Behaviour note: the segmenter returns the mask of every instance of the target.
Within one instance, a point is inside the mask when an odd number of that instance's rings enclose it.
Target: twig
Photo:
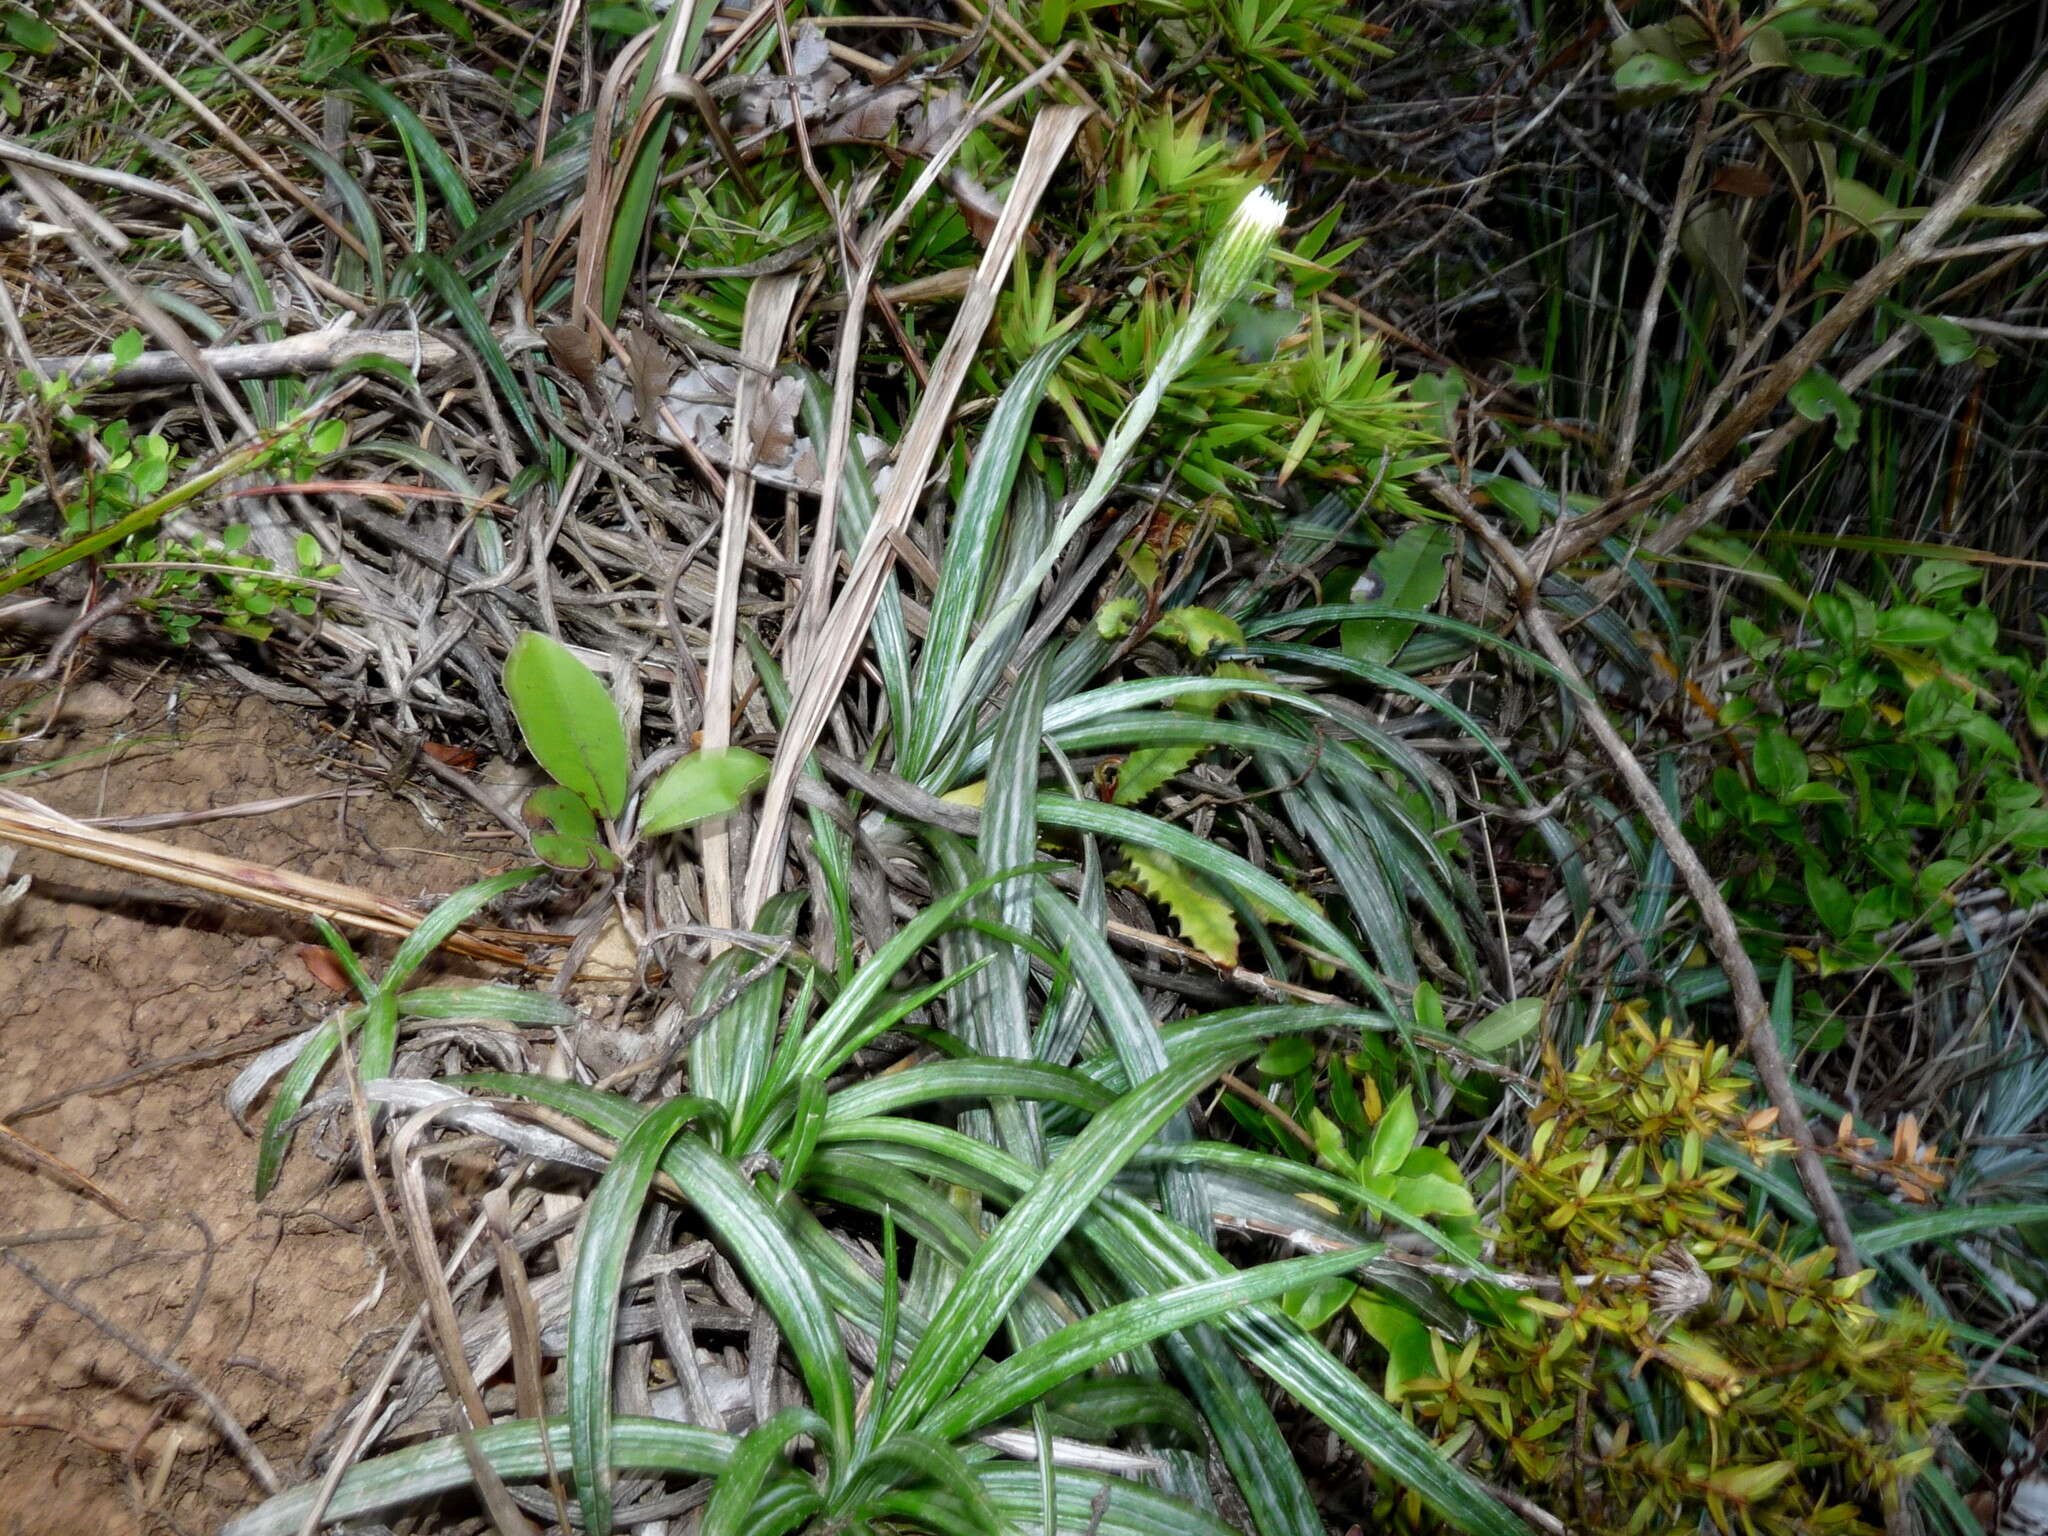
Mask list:
[[[12,1148],[35,1165],[51,1170],[79,1186],[116,1215],[128,1221],[139,1220],[118,1199],[89,1176],[4,1124],[0,1124],[0,1147]]]
[[[94,828],[65,817],[19,792],[0,791],[0,839],[308,916],[316,915],[381,934],[403,937],[419,924],[422,915],[360,889],[250,862]],[[506,942],[564,942],[558,937],[507,933],[487,938],[458,931],[445,947],[468,956],[533,969],[522,953]]]
[[[1581,698],[1582,712],[1593,735],[1678,871],[1707,925],[1709,944],[1729,982],[1745,1047],[1793,1148],[1794,1163],[1818,1223],[1835,1252],[1835,1270],[1844,1277],[1859,1271],[1853,1232],[1823,1164],[1792,1085],[1789,1067],[1777,1038],[1757,972],[1742,943],[1739,927],[1717,883],[1681,830],[1652,781],[1592,693],[1540,601],[1539,576],[1498,529],[1479,512],[1459,488],[1430,472],[1419,480],[1489,552],[1515,584],[1523,624],[1542,651]]]
[[[147,1344],[66,1289],[10,1249],[0,1248],[0,1259],[15,1269],[52,1300],[72,1311],[158,1371],[164,1377],[203,1405],[218,1429],[265,1492],[274,1495],[283,1486],[274,1468],[223,1400],[180,1365],[150,1348]]]
[[[1621,416],[1609,471],[1608,492],[1616,495],[1626,483],[1634,453],[1655,328],[1662,312],[1662,299],[1678,251],[1691,200],[1698,188],[1699,172],[1711,134],[1719,94],[1707,91],[1697,104],[1694,128],[1638,321]]]
[[[1613,497],[1596,512],[1572,521],[1543,564],[1546,570],[1580,557],[1643,510],[1720,462],[1774,411],[1794,385],[1825,358],[1834,346],[1907,272],[1927,258],[1950,228],[1978,203],[1996,176],[2033,138],[2048,115],[2048,69],[2042,69],[2026,92],[1990,130],[1981,148],[1927,213],[1790,348],[1715,427],[1665,466]]]
[[[754,418],[765,406],[762,371],[774,368],[801,283],[793,274],[757,278],[750,286],[744,312],[742,350],[750,365],[738,372],[731,433],[731,472],[726,481],[714,600],[707,651],[701,743],[706,752],[728,747],[731,743],[739,597],[755,483],[751,472],[760,453]],[[732,926],[734,911],[734,854],[726,817],[707,825],[699,837],[708,921],[717,926]]]
[[[334,369],[366,357],[380,357],[403,363],[418,373],[455,363],[460,356],[452,346],[436,338],[414,331],[317,331],[294,336],[281,341],[198,349],[197,356],[221,379],[231,381],[307,376]],[[103,383],[108,389],[138,389],[198,382],[199,375],[187,361],[171,351],[149,351],[123,368],[107,353],[38,358],[35,363],[48,376],[66,372],[75,383]]]
[[[188,88],[87,0],[71,0],[72,7],[127,55],[138,66],[183,105],[263,180],[309,215],[320,222],[357,256],[368,262],[369,253],[357,236],[245,141]]]

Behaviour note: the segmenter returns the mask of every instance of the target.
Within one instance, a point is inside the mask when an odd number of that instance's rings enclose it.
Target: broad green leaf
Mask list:
[[[1831,375],[1818,368],[1809,370],[1788,392],[1787,400],[1799,414],[1812,421],[1818,422],[1832,415],[1836,422],[1835,441],[1837,447],[1847,449],[1854,446],[1859,436],[1862,413],[1861,408]]]
[[[1801,73],[1818,78],[1843,79],[1860,78],[1864,72],[1863,68],[1850,58],[1823,49],[1807,48],[1789,51],[1789,57],[1792,67]]]
[[[1465,1028],[1460,1037],[1463,1044],[1474,1052],[1491,1057],[1498,1057],[1541,1025],[1545,1010],[1544,1000],[1538,996],[1514,1000]]]
[[[1881,237],[1890,236],[1905,217],[1901,209],[1889,199],[1863,182],[1849,176],[1835,176],[1830,185],[1830,200],[1833,206],[1868,233]],[[1810,54],[1795,55],[1795,59],[1810,58]]]
[[[1806,754],[1798,742],[1782,729],[1773,726],[1759,730],[1753,746],[1752,763],[1758,786],[1773,797],[1781,799],[1806,781],[1809,775]]]
[[[503,668],[503,683],[525,742],[537,761],[557,782],[583,798],[593,811],[615,819],[624,807],[628,772],[628,751],[623,727],[608,690],[592,671],[557,640],[531,630],[514,642]]]
[[[1361,1327],[1388,1355],[1383,1386],[1388,1400],[1399,1403],[1408,1382],[1433,1376],[1435,1368],[1428,1327],[1402,1307],[1361,1294],[1352,1303],[1352,1310]]]
[[[585,798],[560,784],[543,786],[529,795],[524,807],[524,816],[530,826],[548,825],[554,830],[530,834],[534,852],[554,867],[575,871],[586,870],[594,863],[616,862],[601,843],[595,818]]]
[[[1979,349],[1975,336],[1961,324],[1947,317],[1909,312],[1907,317],[1933,344],[1939,361],[1945,365],[1953,365],[1969,361],[1975,357]]]
[[[1711,73],[1697,73],[1684,63],[1655,52],[1645,51],[1635,55],[1614,71],[1613,80],[1616,91],[1626,96],[1657,97],[1675,92],[1696,93],[1708,89],[1715,79]]]
[[[1419,1124],[1411,1090],[1404,1087],[1388,1105],[1374,1133],[1366,1164],[1367,1176],[1391,1175],[1399,1170],[1413,1148]]]
[[[5,35],[10,42],[36,55],[47,56],[54,52],[59,40],[57,32],[33,12],[24,8],[10,8],[5,21]]]
[[[728,747],[693,751],[659,775],[642,800],[639,828],[645,836],[683,829],[732,811],[767,779],[771,766],[768,759],[744,747]]]
[[[1436,602],[1445,584],[1450,543],[1449,531],[1433,524],[1409,528],[1372,558],[1368,569],[1379,581],[1379,595],[1361,606],[1424,611]],[[1389,665],[1416,629],[1415,622],[1397,619],[1357,619],[1342,626],[1342,650],[1355,659]]]
[[[1876,640],[1887,645],[1916,646],[1934,645],[1946,639],[1955,632],[1956,622],[1946,615],[1926,607],[1908,604],[1880,611],[1876,623]]]

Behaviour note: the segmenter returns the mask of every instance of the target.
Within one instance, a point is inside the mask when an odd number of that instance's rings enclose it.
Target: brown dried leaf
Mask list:
[[[324,946],[308,944],[297,945],[297,955],[314,981],[329,990],[338,993],[347,993],[352,989],[350,981],[334,954]]]
[[[589,334],[580,327],[566,324],[552,324],[543,328],[541,334],[554,362],[594,392],[598,387],[598,356],[594,342]]]
[[[1716,170],[1712,182],[1713,190],[1731,196],[1755,199],[1768,196],[1774,185],[1768,173],[1758,165],[1723,165]]]
[[[474,770],[479,761],[479,755],[474,749],[430,741],[422,741],[421,750],[443,764],[464,771]]]
[[[980,185],[972,175],[963,170],[954,170],[948,179],[949,188],[962,212],[971,234],[985,248],[992,239],[1003,208],[1000,200]]]
[[[827,124],[819,137],[826,142],[853,140],[881,142],[888,140],[902,115],[918,103],[918,93],[913,87],[898,85],[877,90]]]
[[[637,413],[645,430],[653,434],[657,431],[659,406],[677,367],[676,359],[659,337],[645,327],[636,325],[625,332],[621,339],[627,355],[629,382]]]

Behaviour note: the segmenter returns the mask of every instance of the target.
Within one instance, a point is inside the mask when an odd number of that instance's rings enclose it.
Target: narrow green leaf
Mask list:
[[[1537,1028],[1544,1018],[1545,1002],[1540,996],[1515,999],[1461,1031],[1461,1041],[1469,1049],[1479,1054],[1496,1058]]]
[[[900,1376],[880,1425],[879,1438],[918,1422],[951,1393],[986,1346],[1008,1309],[1050,1252],[1133,1152],[1153,1137],[1197,1089],[1213,1079],[1238,1053],[1234,1048],[1199,1054],[1167,1069],[1130,1092],[1119,1104],[1097,1115],[1004,1218],[933,1317],[932,1324]]]
[[[445,260],[438,255],[422,252],[409,256],[399,269],[399,278],[417,277],[450,312],[470,345],[475,348],[487,374],[518,423],[530,444],[544,454],[553,440],[542,432],[534,417],[524,391],[508,363],[500,339],[482,313],[471,290]]]
[[[1973,1207],[1926,1213],[1859,1230],[1856,1235],[1859,1255],[1871,1257],[1921,1243],[1982,1231],[2048,1221],[2048,1204]]]
[[[715,1487],[700,1528],[701,1536],[768,1536],[770,1527],[757,1508],[757,1501],[773,1470],[789,1467],[784,1452],[789,1441],[801,1435],[820,1435],[827,1429],[822,1419],[809,1409],[794,1407],[782,1410],[746,1433]]]
[[[921,1426],[927,1434],[948,1439],[974,1432],[1051,1392],[1059,1383],[1078,1378],[1113,1356],[1231,1310],[1253,1306],[1312,1280],[1356,1268],[1382,1250],[1375,1246],[1271,1263],[1154,1293],[1112,1306],[1031,1345],[976,1376],[934,1409]]]
[[[712,1109],[708,1101],[685,1096],[667,1102],[647,1113],[620,1141],[612,1163],[589,1200],[580,1231],[573,1282],[567,1360],[571,1457],[584,1528],[595,1536],[610,1536],[612,1525],[612,1375],[619,1293],[631,1240],[662,1153],[686,1123]]]
[[[435,137],[412,110],[384,85],[355,70],[346,70],[341,78],[380,114],[384,116],[437,187],[458,234],[476,220],[477,210],[465,182]]]
[[[899,772],[917,779],[944,747],[944,738],[963,701],[956,700],[957,669],[1002,548],[1001,530],[1035,414],[1053,375],[1079,339],[1071,335],[1040,348],[1011,379],[976,446],[959,501],[948,522],[926,638],[919,657],[914,711]]]

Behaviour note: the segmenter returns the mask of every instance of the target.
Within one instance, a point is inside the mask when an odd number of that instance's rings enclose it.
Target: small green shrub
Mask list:
[[[2048,735],[2048,667],[2009,646],[1990,607],[1971,599],[1978,570],[1957,562],[1929,559],[1916,565],[1904,590],[1882,603],[1846,586],[1813,597],[1800,635],[1783,639],[1738,616],[1729,627],[1752,667],[1731,681],[1720,717],[1737,760],[1719,767],[1693,809],[1695,834],[1730,848],[1731,896],[1763,928],[1784,925],[1813,938],[1793,952],[1825,974],[1889,961],[1892,929],[1924,923],[1946,932],[1956,899],[1972,885],[2000,885],[2016,908],[2048,898],[2048,815],[2006,722],[2018,717],[2035,736]],[[1893,969],[1901,987],[1912,985],[1902,966]]]
[[[279,571],[271,560],[246,550],[250,528],[231,523],[218,534],[170,534],[160,525],[172,513],[225,476],[220,465],[202,467],[163,434],[138,432],[128,419],[99,420],[85,410],[96,390],[65,375],[43,380],[23,370],[17,380],[28,407],[21,419],[0,424],[0,531],[12,532],[34,479],[49,487],[59,542],[53,550],[32,546],[19,555],[13,572],[0,570],[0,592],[72,562],[66,546],[77,546],[77,559],[102,549],[109,569],[132,579],[136,608],[158,620],[167,639],[185,645],[202,624],[211,623],[252,640],[269,639],[280,611],[310,618],[318,609],[316,586],[339,573],[309,534],[296,540],[297,571]],[[300,481],[346,445],[346,424],[336,419],[315,426],[295,425],[232,456],[234,472]],[[143,337],[132,328],[115,339],[109,350],[116,368],[135,362],[144,349]]]
[[[1963,1376],[1944,1329],[1912,1306],[1882,1307],[1868,1294],[1872,1272],[1835,1278],[1832,1248],[1807,1246],[1773,1217],[1752,1218],[1738,1189],[1745,1166],[1766,1166],[1789,1145],[1770,1136],[1775,1110],[1758,1108],[1727,1047],[1698,1044],[1628,1012],[1568,1064],[1547,1050],[1525,1147],[1489,1143],[1506,1170],[1497,1194],[1480,1202],[1493,1268],[1527,1290],[1473,1281],[1449,1289],[1469,1321],[1459,1335],[1380,1295],[1352,1305],[1359,1322],[1387,1356],[1387,1392],[1447,1450],[1488,1480],[1526,1484],[1575,1531],[1620,1535],[1697,1529],[1752,1533],[1871,1533],[1932,1453],[1930,1431],[1957,1415]],[[1407,1529],[1437,1529],[1401,1488],[1386,1487],[1381,1508]]]

